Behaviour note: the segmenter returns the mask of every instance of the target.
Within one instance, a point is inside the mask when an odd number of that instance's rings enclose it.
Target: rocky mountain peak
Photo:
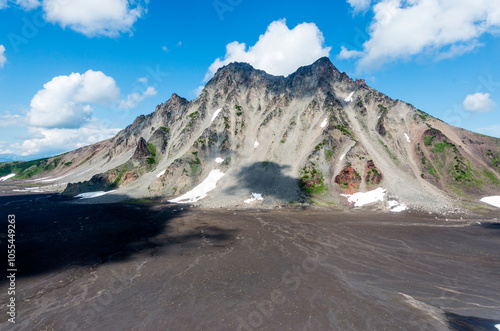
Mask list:
[[[182,97],[181,97],[175,93],[173,93],[170,98],[166,103],[166,106],[172,108],[173,108],[185,105],[189,103],[190,102],[186,99]]]
[[[311,72],[330,74],[334,73],[335,74],[340,74],[339,70],[335,67],[328,57],[322,57],[314,62],[313,64],[299,68],[297,71],[305,70]]]
[[[221,174],[225,177],[202,203],[207,206],[240,206],[255,194],[261,195],[265,204],[306,202],[313,198],[348,206],[345,195],[371,191],[386,192],[387,199],[378,206],[386,211],[396,203],[413,204],[417,209],[442,210],[442,206],[454,206],[453,195],[460,197],[470,196],[469,201],[497,193],[500,185],[500,141],[454,128],[403,102],[394,100],[371,88],[362,79],[354,80],[338,70],[326,56],[286,77],[270,75],[245,63],[232,63],[218,70],[199,98],[190,102],[174,93],[168,101],[158,106],[153,114],[140,116],[113,139],[66,154],[53,163],[60,172],[78,169],[75,173],[85,174],[67,178],[74,182],[87,181],[79,186],[69,186],[67,193],[75,194],[82,190],[109,190],[113,184],[126,195],[174,197],[188,193],[207,179],[212,180]]]
[[[219,69],[211,80],[206,84],[206,88],[218,89],[223,91],[223,93],[227,92],[230,88],[250,86],[251,85],[257,83],[263,87],[270,88],[283,85],[284,77],[282,76],[274,76],[269,74],[264,71],[256,69],[248,63],[234,62]]]
[[[141,160],[150,156],[151,156],[151,152],[149,151],[147,142],[146,141],[143,137],[140,137],[139,142],[138,140],[137,146],[134,152],[133,159],[136,160]]]
[[[255,68],[248,63],[234,62],[227,65],[219,69],[211,80],[206,85],[207,88],[214,88],[226,93],[232,87],[247,87],[253,85],[257,85],[261,87],[279,92],[286,88],[295,94],[300,95],[306,93],[313,93],[320,87],[328,88],[332,82],[337,82],[350,80],[345,73],[341,73],[332,63],[328,57],[322,57],[310,65],[301,67],[295,72],[287,77],[270,75],[264,71]]]
[[[288,85],[293,91],[300,94],[309,93],[314,93],[318,88],[322,87],[328,89],[333,82],[343,81],[347,78],[348,79],[347,75],[341,73],[332,63],[328,57],[322,57],[310,65],[301,67],[294,73],[287,77]]]
[[[161,104],[156,107],[155,112],[160,114],[160,116],[165,117],[166,120],[170,120],[172,116],[172,110],[176,113],[182,108],[188,105],[189,101],[185,98],[181,97],[175,93],[173,93],[170,98],[170,99],[165,102],[166,103]]]

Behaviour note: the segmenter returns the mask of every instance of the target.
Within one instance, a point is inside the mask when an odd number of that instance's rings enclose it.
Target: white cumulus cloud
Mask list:
[[[93,110],[90,104],[110,105],[120,97],[120,91],[114,79],[99,71],[89,70],[83,74],[77,73],[73,73],[67,76],[57,76],[44,85],[44,89],[40,90],[31,100],[30,109],[27,114],[28,124],[35,127],[54,128],[78,128],[90,121]]]
[[[40,1],[38,0],[0,0],[0,9],[3,9],[8,7],[8,2],[14,3],[20,7],[25,10],[31,10],[40,6]]]
[[[357,58],[362,56],[363,54],[363,52],[354,50],[348,50],[346,47],[342,46],[341,47],[341,51],[338,56],[338,58],[343,59]]]
[[[145,6],[140,1],[130,0],[73,0],[69,1],[53,0],[43,0],[43,9],[45,13],[45,17],[47,21],[61,25],[63,28],[68,27],[75,31],[90,37],[93,36],[103,36],[114,37],[122,33],[130,32],[133,25],[146,11]]]
[[[4,53],[5,53],[5,47],[2,45],[0,45],[0,67],[3,67],[6,61],[7,61],[6,57]]]
[[[31,10],[40,6],[40,1],[38,0],[16,0],[15,3],[25,10]]]
[[[157,94],[157,93],[156,89],[152,87],[148,87],[144,93],[140,94],[139,92],[135,92],[127,96],[127,100],[121,100],[119,106],[121,108],[125,108],[129,109],[134,107],[136,106],[142,101],[149,96],[152,96]]]
[[[367,10],[370,6],[371,4],[371,0],[347,0],[347,1],[351,6],[353,9],[355,13],[363,12]]]
[[[376,69],[384,64],[395,60],[406,59],[421,53],[427,53],[435,55],[436,59],[450,58],[469,52],[482,45],[477,41],[484,33],[496,33],[500,27],[500,1],[482,0],[471,1],[461,0],[381,0],[373,6],[374,16],[369,29],[369,37],[362,45],[358,45],[360,53],[347,53],[352,51],[346,49],[341,50],[340,58],[347,58],[351,55],[359,55],[358,70],[365,70]]]
[[[15,114],[13,115],[9,113],[8,113],[4,115],[0,115],[0,127],[8,127],[23,126],[25,123],[25,118],[19,115]]]
[[[465,100],[463,102],[463,109],[469,111],[482,113],[487,112],[493,111],[496,105],[494,101],[490,97],[490,93],[477,93],[471,94],[466,96]]]
[[[322,33],[314,23],[303,23],[290,30],[287,26],[285,20],[279,20],[271,23],[264,34],[260,36],[256,44],[247,48],[246,44],[235,41],[226,45],[226,53],[223,59],[217,58],[210,66],[205,78],[207,80],[221,67],[233,62],[246,62],[250,64],[254,67],[265,71],[270,74],[277,75],[288,75],[294,72],[301,66],[310,64],[321,57],[329,55],[331,47],[324,47],[324,38]]]
[[[192,91],[196,97],[200,96],[202,92],[205,87],[205,86],[202,85],[198,87]]]
[[[114,136],[121,130],[117,128],[108,128],[96,123],[90,123],[80,128],[58,128],[54,129],[40,128],[29,128],[29,137],[20,144],[14,144],[12,148],[16,154],[19,154],[24,156],[38,154],[55,154],[72,150],[85,146],[90,145]]]

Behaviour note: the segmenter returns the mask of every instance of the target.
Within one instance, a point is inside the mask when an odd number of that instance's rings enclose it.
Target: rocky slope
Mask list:
[[[394,200],[416,209],[448,211],[458,208],[489,208],[476,201],[482,197],[500,192],[500,139],[484,136],[448,125],[404,102],[393,99],[367,86],[363,80],[354,81],[336,69],[328,58],[323,58],[287,77],[273,76],[243,63],[233,63],[219,70],[197,99],[190,102],[175,94],[151,114],[139,117],[129,126],[111,139],[53,158],[23,169],[23,163],[8,163],[0,167],[0,176],[12,171],[37,183],[49,180],[54,187],[72,195],[87,191],[116,190],[113,194],[133,198],[159,196],[173,198],[189,191],[201,183],[206,187],[212,180],[217,187],[197,204],[215,207],[230,206],[251,207],[259,204],[270,205],[312,201],[325,206],[347,206],[346,198],[340,195],[373,190],[380,187],[386,190],[385,201],[375,205],[382,209],[388,209],[387,200]],[[251,199],[253,193],[261,194],[263,200]]]

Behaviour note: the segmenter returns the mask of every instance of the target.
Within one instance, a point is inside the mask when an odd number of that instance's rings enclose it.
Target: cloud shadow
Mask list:
[[[249,166],[240,169],[237,174],[238,179],[237,184],[226,189],[226,193],[232,194],[241,188],[245,188],[254,193],[259,193],[266,197],[277,201],[296,202],[301,202],[305,200],[306,196],[299,186],[299,179],[284,175],[284,172],[291,167],[285,166],[272,162],[256,162]]]
[[[235,235],[234,230],[228,230],[214,226],[192,227],[183,232],[176,231],[168,225],[175,219],[183,215],[189,209],[185,206],[163,203],[159,201],[127,201],[118,203],[92,204],[73,203],[75,199],[55,194],[41,194],[10,197],[0,197],[0,212],[1,218],[0,249],[6,252],[8,243],[7,226],[8,220],[7,215],[14,214],[16,221],[15,235],[17,277],[21,278],[53,272],[71,266],[87,266],[126,260],[144,252],[155,254],[163,247],[188,243],[187,247],[196,247],[204,240],[209,239],[215,246],[230,243]],[[4,276],[0,282],[7,281]],[[169,250],[161,250],[161,254]],[[200,228],[204,231],[200,235]]]

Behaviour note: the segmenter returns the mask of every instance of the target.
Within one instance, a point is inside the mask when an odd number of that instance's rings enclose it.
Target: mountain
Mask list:
[[[384,201],[372,206],[386,210],[400,203],[413,209],[429,211],[451,211],[458,208],[479,209],[488,208],[478,201],[481,197],[498,194],[500,186],[500,140],[451,126],[400,100],[394,100],[366,85],[364,80],[353,80],[337,70],[328,58],[321,58],[311,65],[300,68],[288,77],[273,76],[244,63],[233,63],[221,68],[207,84],[199,97],[191,102],[175,94],[166,102],[157,106],[153,114],[138,116],[134,122],[111,139],[30,165],[6,163],[0,167],[0,176],[15,171],[20,178],[48,178],[69,196],[89,191],[116,190],[112,193],[135,198],[157,196],[173,199],[195,188],[201,205],[212,207],[268,205],[311,202],[325,206],[348,206],[345,195],[358,192],[385,193]],[[184,202],[198,200],[185,198]]]
[[[35,155],[25,156],[14,154],[0,154],[0,163],[4,162],[19,161],[28,161],[43,158],[49,157],[53,155]]]

